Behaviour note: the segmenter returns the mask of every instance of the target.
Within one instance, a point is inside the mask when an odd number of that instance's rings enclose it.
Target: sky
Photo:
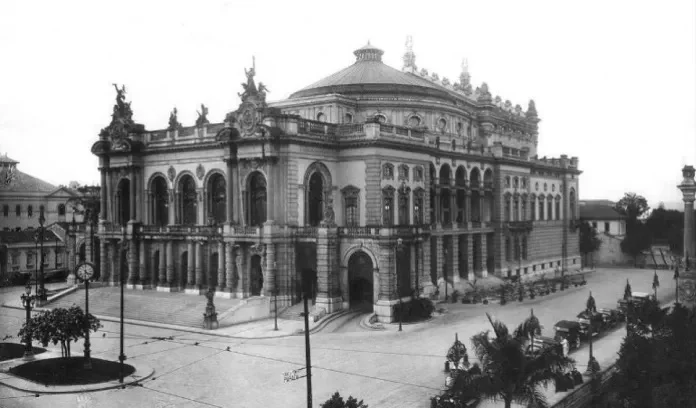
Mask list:
[[[282,100],[294,92],[355,62],[353,51],[369,42],[385,51],[382,61],[400,70],[407,36],[412,35],[417,66],[453,80],[459,76],[462,59],[467,57],[474,87],[486,81],[492,94],[525,107],[534,98],[540,118],[539,156],[578,155],[581,169],[580,199],[618,199],[628,190],[645,196],[651,204],[680,201],[681,167],[696,163],[696,2],[687,0],[657,1],[460,0],[448,2],[368,1],[146,1],[3,0],[0,4],[0,151],[20,162],[19,169],[57,185],[70,182],[95,183],[99,180],[98,159],[89,152],[101,128],[109,124],[115,93],[112,83],[125,84],[136,120],[150,130],[166,128],[170,110],[177,106],[182,124],[192,126],[201,103],[209,107],[209,120],[220,123],[228,111],[237,110],[244,74],[255,55],[257,79],[269,88],[268,100]]]

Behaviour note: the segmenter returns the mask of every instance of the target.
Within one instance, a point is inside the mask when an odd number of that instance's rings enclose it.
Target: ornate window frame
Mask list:
[[[424,216],[425,212],[424,210],[425,200],[425,190],[419,187],[413,190],[413,200],[412,204],[413,210],[413,215],[412,217],[414,225],[421,225],[425,224]]]
[[[411,188],[403,184],[398,190],[397,205],[397,225],[410,225],[410,212],[411,208],[410,203],[410,198]]]
[[[382,225],[387,226],[394,226],[394,218],[395,190],[393,186],[387,186],[382,189],[381,211],[382,215]]]
[[[414,113],[414,114],[409,115],[406,121],[406,126],[412,128],[416,128],[422,126],[423,120],[420,116],[420,115]],[[414,125],[411,120],[415,120],[416,122]]]
[[[413,181],[418,182],[422,182],[423,180],[424,173],[423,166],[417,165],[419,166],[414,166],[413,171]]]
[[[394,180],[394,165],[391,163],[386,162],[382,166],[382,179],[385,180]]]
[[[398,167],[398,180],[402,180],[409,181],[409,166],[406,164],[400,164]]]
[[[552,195],[550,194],[546,197],[548,216],[547,214],[547,219],[549,220],[553,220],[553,201],[554,199]]]
[[[511,186],[511,178],[510,176],[506,176],[505,179],[505,188],[510,188]]]
[[[360,189],[352,185],[349,185],[341,189],[342,202],[343,206],[344,225],[349,226],[360,226]],[[348,213],[349,204],[349,200],[355,200],[355,215],[354,213],[355,220],[351,220]]]

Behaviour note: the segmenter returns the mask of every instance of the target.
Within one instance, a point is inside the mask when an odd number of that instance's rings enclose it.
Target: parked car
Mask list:
[[[597,311],[604,315],[605,322],[608,327],[612,328],[621,323],[623,319],[619,311],[615,309],[609,309],[601,308]]]
[[[530,340],[525,342],[525,349],[526,353],[531,354],[537,354],[546,349],[551,348],[560,354],[563,354],[562,345],[560,341],[550,337],[542,336],[534,337],[534,343]]]
[[[553,339],[560,342],[563,338],[568,341],[570,349],[576,349],[580,347],[582,337],[586,337],[587,329],[580,323],[576,321],[562,320],[555,324],[554,328],[555,334]]]
[[[647,293],[643,292],[633,292],[630,301],[635,305],[633,306],[639,307],[650,299],[651,295]],[[624,317],[627,312],[628,303],[624,298],[618,300],[618,308],[620,312]]]

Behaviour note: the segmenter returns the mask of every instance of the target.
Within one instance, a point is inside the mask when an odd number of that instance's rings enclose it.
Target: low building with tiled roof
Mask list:
[[[625,216],[616,211],[613,206],[615,202],[608,200],[585,200],[579,202],[579,207],[580,221],[587,222],[598,232],[598,236],[602,242],[600,248],[592,255],[595,265],[614,265],[623,264],[633,261],[621,251],[620,244],[626,233],[626,225]]]

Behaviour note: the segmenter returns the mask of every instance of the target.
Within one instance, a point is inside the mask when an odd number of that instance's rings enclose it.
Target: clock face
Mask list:
[[[76,274],[82,281],[89,280],[94,276],[94,268],[92,264],[90,263],[85,262],[77,266]]]

